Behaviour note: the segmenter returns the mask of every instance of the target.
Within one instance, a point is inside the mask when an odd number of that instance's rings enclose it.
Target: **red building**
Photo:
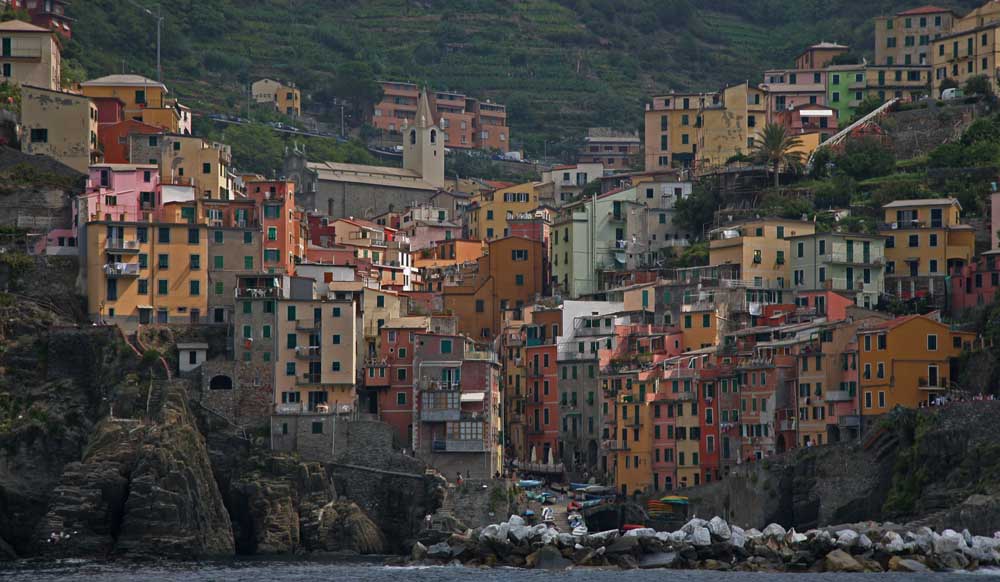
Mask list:
[[[962,267],[956,268],[951,279],[951,313],[957,316],[969,309],[993,303],[996,294],[1000,287],[1000,250],[993,250],[982,253],[978,260]]]
[[[143,159],[132,159],[137,157],[131,149],[130,136],[147,136],[142,138],[149,147],[156,148],[165,131],[161,128],[130,119],[125,119],[120,121],[111,123],[100,123],[98,127],[98,139],[103,150],[105,163],[150,163],[151,160]]]
[[[263,267],[266,272],[277,273],[294,274],[296,263],[301,260],[305,253],[301,230],[301,212],[297,210],[295,201],[294,182],[279,181],[250,181],[246,183],[247,197],[253,199],[261,208],[263,235],[262,239],[263,255]]]
[[[5,5],[17,10],[26,11],[31,17],[32,24],[57,31],[64,37],[68,39],[72,37],[72,25],[73,19],[67,16],[67,7],[69,3],[67,0],[0,0],[0,5]]]
[[[525,338],[525,360],[527,393],[525,414],[527,423],[526,442],[531,462],[550,464],[563,457],[560,442],[560,420],[557,351],[556,339],[562,324],[562,309],[537,309],[532,314],[532,323],[524,326]]]

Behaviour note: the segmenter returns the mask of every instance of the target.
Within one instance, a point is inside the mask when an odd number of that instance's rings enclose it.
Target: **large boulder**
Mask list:
[[[767,539],[773,539],[780,540],[784,538],[787,532],[780,524],[771,523],[761,532],[762,536]]]
[[[965,539],[962,535],[952,530],[948,529],[933,538],[933,552],[936,554],[944,554],[957,552],[966,547]]]
[[[649,537],[655,537],[657,532],[651,528],[640,528],[636,529],[627,531],[624,535],[627,537],[638,537],[642,538]]]
[[[507,522],[511,526],[525,526],[525,521],[520,515],[512,514]]]
[[[613,541],[610,545],[606,546],[606,552],[608,555],[634,553],[640,548],[640,543],[638,537],[619,537]]]
[[[888,563],[888,570],[895,572],[922,573],[930,571],[928,567],[922,563],[913,559],[904,558],[899,556],[892,556]]]
[[[677,561],[678,556],[676,552],[657,552],[659,553],[647,554],[642,555],[638,562],[638,568],[643,569],[672,568]]]
[[[712,542],[711,534],[708,528],[704,527],[695,527],[691,535],[691,543],[695,546],[701,547],[710,546]]]
[[[888,531],[883,537],[882,542],[882,546],[885,551],[889,553],[896,554],[902,553],[905,549],[905,543],[902,537],[897,533],[893,531]]]
[[[703,527],[708,524],[705,520],[698,518],[692,518],[680,529],[688,534],[692,534],[696,527]]]
[[[574,564],[571,560],[565,558],[559,550],[551,545],[544,545],[537,551],[527,556],[525,565],[529,568],[548,570],[563,570]]]
[[[713,537],[718,540],[730,540],[732,536],[732,530],[727,522],[723,519],[717,516],[711,519],[706,526]]]
[[[745,547],[746,543],[748,539],[745,531],[741,528],[737,526],[731,526],[731,537],[730,541],[733,546],[741,548]]]
[[[428,550],[423,544],[418,541],[414,543],[413,547],[411,548],[410,559],[415,562],[422,561],[426,559],[428,554]]]
[[[530,526],[511,526],[509,529],[509,539],[514,543],[518,545],[527,544],[535,536],[535,531]]]
[[[452,549],[445,541],[431,546],[427,550],[427,556],[432,559],[443,560],[449,560],[452,556]]]
[[[825,556],[824,563],[824,569],[828,572],[852,572],[859,573],[864,571],[864,566],[848,553],[842,550],[838,549],[832,551]]]
[[[853,530],[845,529],[837,532],[837,538],[836,545],[843,549],[848,550],[854,547],[858,542],[860,538],[859,534]]]

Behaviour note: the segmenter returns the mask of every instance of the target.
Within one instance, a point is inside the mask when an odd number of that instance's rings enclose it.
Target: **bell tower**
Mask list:
[[[403,129],[403,165],[405,169],[415,171],[428,183],[439,188],[444,188],[444,135],[433,118],[426,89],[420,92],[416,117],[414,124]]]

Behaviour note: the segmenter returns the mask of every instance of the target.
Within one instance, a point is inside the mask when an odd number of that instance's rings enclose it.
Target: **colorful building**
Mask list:
[[[98,141],[98,119],[97,108],[91,100],[81,95],[33,86],[21,86],[21,152],[48,156],[86,175],[90,165],[102,161]]]
[[[981,254],[978,259],[953,271],[950,281],[951,285],[949,300],[952,314],[957,317],[967,310],[993,304],[997,293],[1000,289],[1000,263],[997,259],[1000,254],[1000,250],[991,250]]]
[[[947,292],[946,276],[971,262],[975,252],[974,229],[970,226],[961,223],[961,204],[954,198],[935,199],[898,200],[883,206],[884,222],[879,227],[879,234],[886,237],[885,248],[886,262],[885,266],[886,292],[902,299],[909,299],[917,297],[941,295]]]
[[[265,78],[254,82],[251,86],[251,94],[255,102],[259,104],[271,104],[280,113],[296,117],[301,115],[301,91],[292,84],[285,84],[275,80]]]
[[[933,6],[924,6],[897,13],[891,16],[879,16],[874,19],[875,39],[875,65],[930,65],[932,44],[934,40],[950,33],[957,17],[952,10]]]
[[[583,146],[577,153],[577,164],[597,164],[610,171],[628,171],[634,169],[640,163],[642,142],[636,133],[624,132],[610,128],[589,128],[585,137]]]
[[[305,248],[302,231],[302,211],[296,206],[295,183],[281,180],[265,181],[250,181],[245,184],[247,197],[256,203],[261,217],[263,255],[261,264],[265,272],[272,273],[294,274],[296,264],[302,261],[305,255]]]
[[[516,216],[534,211],[540,204],[540,192],[544,183],[536,182],[529,182],[473,195],[472,204],[467,213],[468,230],[470,238],[490,241],[510,236],[508,220]]]
[[[11,20],[0,23],[0,82],[16,85],[28,85],[55,91],[61,90],[61,52],[60,41],[49,28],[45,28],[17,20]]]
[[[816,233],[790,237],[790,261],[792,276],[792,285],[796,291],[821,290],[833,290],[853,297],[857,305],[872,308],[877,305],[884,291],[885,236],[846,233]]]
[[[790,245],[789,237],[814,234],[815,226],[813,222],[782,219],[758,219],[739,224],[725,226],[710,231],[709,265],[713,266],[730,265],[738,265],[740,269],[739,280],[752,281],[755,286],[773,289],[787,288],[791,286]]]
[[[84,96],[94,98],[116,98],[124,104],[125,118],[162,128],[169,133],[187,135],[191,133],[190,111],[173,99],[167,97],[168,89],[163,83],[134,74],[114,74],[83,82],[80,86],[80,91]]]
[[[937,313],[927,315],[912,315],[861,327],[858,332],[861,414],[866,418],[885,414],[897,406],[916,408],[933,402],[937,397],[946,396],[958,377],[958,358],[964,350],[971,349],[975,333],[954,331],[938,320]]]

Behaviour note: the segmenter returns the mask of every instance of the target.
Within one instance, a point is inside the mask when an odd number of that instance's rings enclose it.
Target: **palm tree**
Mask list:
[[[780,186],[780,175],[779,171],[782,165],[789,167],[800,167],[802,162],[802,151],[794,151],[802,146],[801,140],[798,136],[789,134],[783,125],[775,123],[769,123],[764,128],[760,138],[754,146],[753,150],[754,158],[759,162],[773,168],[775,189]]]

